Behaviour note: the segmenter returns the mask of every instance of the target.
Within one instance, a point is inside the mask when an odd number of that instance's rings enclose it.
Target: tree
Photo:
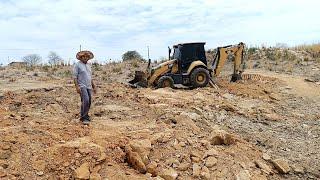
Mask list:
[[[143,60],[142,56],[136,51],[128,51],[122,55],[122,59],[123,61],[134,60]]]
[[[51,66],[54,65],[59,65],[63,60],[56,52],[50,51],[52,52],[49,52],[48,58],[48,62]]]
[[[27,63],[28,66],[32,67],[40,63],[42,60],[41,56],[37,54],[30,54],[28,55],[23,57],[22,60],[26,63]]]

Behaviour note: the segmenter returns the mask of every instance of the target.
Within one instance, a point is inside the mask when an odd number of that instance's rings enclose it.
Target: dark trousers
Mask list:
[[[86,120],[90,121],[90,118],[88,114],[90,109],[91,104],[91,100],[92,90],[90,89],[84,88],[86,87],[81,87],[81,94],[80,92],[81,100],[81,110],[80,115],[81,115],[80,119],[82,120]]]

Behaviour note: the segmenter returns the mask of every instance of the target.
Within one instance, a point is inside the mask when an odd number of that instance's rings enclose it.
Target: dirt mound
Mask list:
[[[26,89],[2,88],[0,115],[0,179],[7,179],[141,179],[235,179],[275,179],[298,178],[319,178],[319,155],[318,151],[319,133],[319,104],[312,98],[307,98],[296,93],[294,85],[289,88],[288,78],[282,78],[265,73],[263,79],[246,79],[237,83],[231,83],[224,77],[218,79],[220,89],[204,88],[191,90],[181,89],[132,89],[123,83],[129,74],[124,69],[136,65],[128,63],[120,63],[101,67],[95,71],[99,89],[98,93],[93,98],[93,106],[90,112],[93,120],[89,126],[83,126],[78,119],[80,98],[73,87],[69,78],[63,77],[46,79],[35,77],[29,86],[46,82],[49,86],[36,86]],[[30,77],[20,74],[10,86],[19,87],[19,83]],[[296,75],[289,78],[297,79]],[[113,69],[119,66],[121,70]],[[4,76],[3,81],[9,80]]]

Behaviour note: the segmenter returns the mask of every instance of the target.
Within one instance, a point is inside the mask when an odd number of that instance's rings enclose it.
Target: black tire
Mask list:
[[[210,77],[208,70],[204,68],[199,67],[199,68],[194,69],[191,74],[190,77],[191,86],[194,88],[202,87],[206,87],[208,85]]]
[[[174,88],[174,81],[172,77],[168,76],[164,76],[160,77],[157,84],[157,88],[162,88],[169,87]]]

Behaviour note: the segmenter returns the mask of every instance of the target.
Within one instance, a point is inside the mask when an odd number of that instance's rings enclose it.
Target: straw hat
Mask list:
[[[93,53],[90,51],[81,51],[77,53],[76,56],[77,59],[80,60],[83,58],[88,58],[88,60],[95,58],[94,57]]]

